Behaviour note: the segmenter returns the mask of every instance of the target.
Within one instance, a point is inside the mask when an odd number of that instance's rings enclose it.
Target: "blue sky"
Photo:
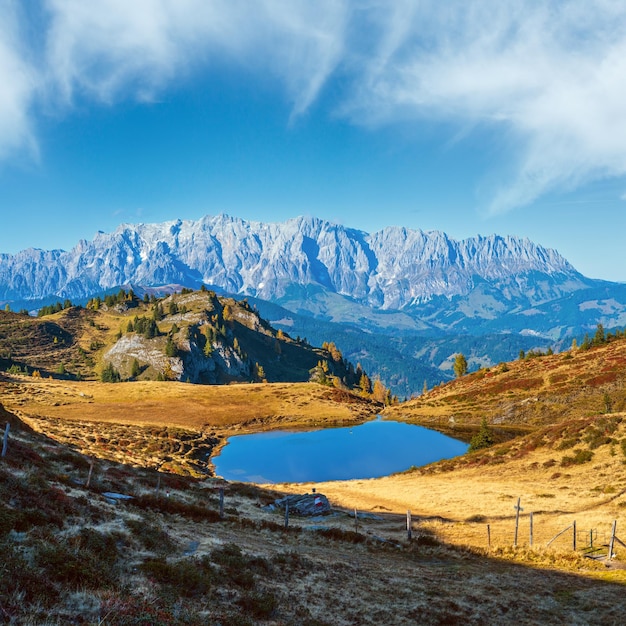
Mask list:
[[[622,3],[609,0],[505,3],[473,0],[442,2],[316,0],[0,0],[0,251],[13,253],[27,247],[70,249],[81,238],[91,239],[97,230],[112,231],[120,223],[194,219],[223,212],[250,220],[279,221],[300,215],[313,215],[371,232],[389,225],[444,231],[456,238],[495,233],[519,235],[558,250],[587,276],[626,281],[626,11]]]

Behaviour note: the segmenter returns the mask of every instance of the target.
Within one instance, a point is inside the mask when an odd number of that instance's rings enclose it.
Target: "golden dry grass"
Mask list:
[[[490,556],[478,550],[455,549],[432,540],[424,523],[417,520],[413,542],[407,542],[402,514],[359,519],[358,534],[351,532],[354,520],[338,511],[326,518],[291,518],[289,531],[284,530],[282,512],[261,508],[281,494],[236,483],[225,485],[225,518],[218,518],[218,480],[197,481],[162,474],[160,498],[155,495],[156,473],[97,460],[89,488],[83,484],[90,464],[84,458],[29,431],[13,418],[15,429],[9,456],[0,465],[0,512],[0,540],[7,576],[0,578],[0,605],[4,619],[17,624],[132,624],[143,623],[175,625],[209,623],[248,625],[262,623],[285,626],[409,624],[506,623],[618,624],[626,608],[622,586],[601,579],[603,566],[562,551],[553,561],[532,559],[533,551],[494,550]],[[101,494],[108,490],[135,496],[130,500],[113,506]],[[20,536],[6,532],[15,519],[22,519]],[[262,611],[264,598],[272,600],[271,611]],[[49,516],[49,523],[36,514],[41,510]]]
[[[380,479],[343,481],[303,485],[279,485],[279,489],[289,492],[302,492],[314,486],[339,507],[394,516],[395,536],[401,535],[402,516],[411,509],[417,533],[433,533],[444,543],[480,550],[487,549],[487,523],[491,531],[491,553],[505,559],[520,560],[570,571],[581,571],[580,560],[571,561],[571,533],[566,533],[547,551],[545,546],[552,537],[576,520],[580,534],[579,545],[585,542],[584,534],[595,528],[597,542],[605,541],[613,521],[617,519],[618,535],[626,538],[626,459],[619,445],[603,445],[594,450],[591,462],[561,468],[561,461],[571,450],[559,450],[558,444],[570,432],[556,430],[552,434],[532,435],[462,459]],[[307,427],[362,420],[372,408],[359,404],[344,404],[333,400],[334,390],[314,384],[268,384],[204,387],[174,383],[128,383],[124,384],[78,383],[21,379],[1,386],[2,402],[25,418],[46,416],[62,422],[71,434],[73,422],[117,423],[141,427],[169,425],[192,430],[210,429],[223,434],[277,427]],[[511,553],[517,497],[524,508],[521,519],[517,551]],[[534,513],[534,550],[528,550],[528,513]],[[626,582],[623,570],[611,570],[607,575],[610,580]],[[613,434],[616,442],[626,437],[626,419]],[[589,427],[605,416],[586,421],[580,428]],[[626,560],[625,550],[617,545],[618,559]],[[381,524],[380,532],[388,532],[387,522]],[[585,568],[593,568],[592,561],[585,561]],[[45,419],[37,427],[45,431]]]
[[[7,407],[25,417],[43,416],[73,420],[117,423],[146,426],[165,425],[197,430],[214,429],[220,430],[265,428],[277,424],[293,427],[359,422],[376,413],[373,405],[359,401],[334,389],[311,383],[296,383],[248,384],[221,386],[204,386],[181,383],[150,381],[112,384],[47,380],[32,380],[25,377],[16,377],[13,383],[0,387],[0,399]]]
[[[0,383],[0,402],[35,429],[86,454],[143,467],[157,467],[162,470],[198,476],[213,471],[209,455],[216,453],[230,434],[251,432],[279,428],[314,428],[359,423],[375,415],[375,405],[348,392],[311,383],[246,384],[222,386],[204,386],[181,383],[145,381],[112,384],[34,379],[22,376],[13,376],[8,383]]]
[[[579,547],[587,544],[590,530],[596,530],[595,544],[607,542],[613,521],[617,521],[617,536],[626,541],[626,458],[618,446],[605,445],[595,449],[591,462],[563,467],[560,462],[571,450],[561,451],[549,446],[536,448],[520,458],[507,458],[503,463],[458,463],[452,471],[417,470],[377,479],[326,482],[313,485],[279,485],[282,490],[299,492],[314,486],[338,506],[365,511],[404,514],[410,509],[417,528],[434,533],[443,541],[454,545],[487,549],[487,523],[490,527],[492,551],[503,550],[513,546],[517,498],[521,498],[522,511],[517,545],[522,549],[529,545],[529,513],[533,512],[534,550],[508,554],[508,558],[543,562],[568,569],[573,533],[568,532],[554,542],[550,550],[546,550],[546,544],[558,533],[576,521]],[[621,569],[611,572],[611,579],[626,582],[626,572]],[[492,451],[470,455],[468,459],[497,458]],[[620,560],[626,560],[626,549],[618,545],[616,551]],[[626,435],[626,424],[615,433],[617,439]]]

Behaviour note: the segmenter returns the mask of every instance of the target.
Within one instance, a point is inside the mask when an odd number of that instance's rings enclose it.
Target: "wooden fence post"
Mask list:
[[[219,491],[219,513],[220,519],[224,519],[224,488],[220,486]]]
[[[95,461],[94,457],[91,457],[90,464],[90,466],[88,476],[85,485],[85,487],[89,487],[94,467]]]
[[[529,544],[532,549],[533,543],[533,512],[530,512],[529,517],[530,532],[529,535]]]
[[[518,497],[517,505],[514,507],[516,510],[515,534],[514,537],[514,546],[516,549],[518,541],[519,519],[520,512],[523,510],[520,504],[521,499],[522,498]]]
[[[612,560],[613,556],[613,552],[615,539],[616,528],[617,520],[614,520],[612,527],[611,537],[610,539],[607,560],[608,561]]]
[[[412,524],[411,511],[407,510],[406,528],[407,530],[407,538],[410,542],[412,538]]]
[[[8,444],[8,439],[10,428],[10,423],[7,422],[6,425],[3,439],[3,443],[1,456],[5,458],[7,450]]]
[[[490,524],[487,524],[487,533],[488,545],[488,549],[491,550],[491,537],[490,528]]]
[[[355,531],[356,532],[358,532],[358,517],[357,510],[355,507],[354,512]]]
[[[157,469],[157,482],[155,490],[155,496],[158,497],[159,495],[161,483],[161,477],[160,472],[159,474]]]
[[[289,502],[286,503],[285,512],[284,525],[285,529],[288,529],[289,521]]]
[[[577,531],[576,522],[574,519],[573,524],[573,550],[576,551],[577,547]]]

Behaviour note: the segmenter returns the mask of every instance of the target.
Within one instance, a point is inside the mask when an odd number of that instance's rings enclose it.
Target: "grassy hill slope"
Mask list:
[[[477,425],[485,416],[492,425],[523,427],[527,429],[571,419],[603,413],[626,410],[626,339],[621,338],[584,350],[580,348],[557,354],[526,358],[483,369],[432,389],[415,399],[398,406],[386,408],[385,414],[390,417],[433,425],[450,426]]]

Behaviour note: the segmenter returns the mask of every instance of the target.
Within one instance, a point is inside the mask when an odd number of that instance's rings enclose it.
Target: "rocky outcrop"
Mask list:
[[[330,504],[326,496],[320,493],[309,493],[301,495],[289,495],[275,501],[275,505],[283,509],[288,505],[290,514],[305,516],[314,516],[327,514],[331,512]]]

